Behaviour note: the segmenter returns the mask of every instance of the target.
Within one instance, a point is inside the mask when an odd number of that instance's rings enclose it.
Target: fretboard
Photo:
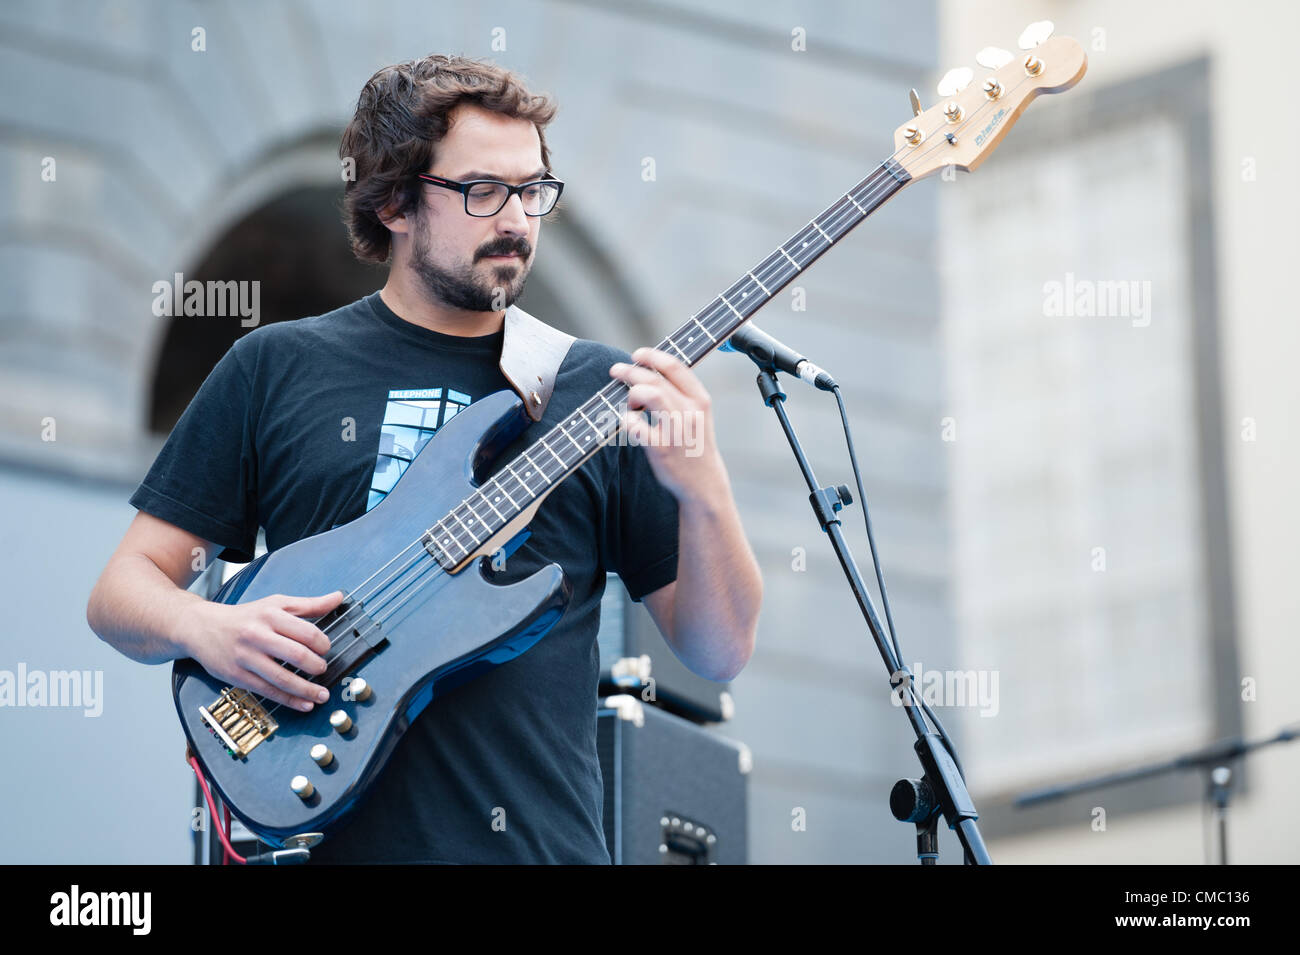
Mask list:
[[[565,479],[619,432],[627,405],[628,385],[614,379],[501,469],[427,531],[423,543],[432,546],[440,565],[452,570],[540,497]],[[678,356],[687,366],[694,366],[731,336],[742,324],[871,213],[901,189],[911,178],[891,157],[658,344],[656,349]]]

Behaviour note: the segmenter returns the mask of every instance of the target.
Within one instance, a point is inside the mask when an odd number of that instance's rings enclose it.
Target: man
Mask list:
[[[342,593],[274,596],[234,606],[211,603],[183,589],[195,580],[195,554],[248,561],[260,526],[271,550],[354,519],[380,501],[440,423],[475,399],[511,387],[499,368],[506,310],[521,292],[537,251],[542,219],[557,196],[544,131],[556,108],[499,67],[458,58],[434,56],[381,70],[365,85],[339,151],[356,173],[345,189],[345,216],[356,255],[392,267],[382,290],[327,315],[261,327],[237,341],[205,381],[131,501],[140,510],[90,596],[87,618],[94,631],[131,658],[150,663],[191,656],[214,675],[302,711],[322,701],[306,677],[324,672],[329,640],[310,620],[336,607]],[[505,563],[504,580],[521,579],[549,562],[559,562],[574,585],[570,605],[550,633],[523,655],[437,699],[414,721],[357,813],[312,853],[314,860],[349,862],[609,862],[600,820],[602,792],[595,745],[596,633],[606,570],[617,570],[633,600],[643,600],[672,649],[693,671],[717,681],[734,678],[752,654],[762,589],[758,565],[746,541],[714,436],[709,396],[688,366],[651,348],[628,354],[594,342],[575,340],[562,362],[544,415],[515,444],[525,447],[615,377],[629,384],[629,408],[692,415],[701,423],[698,447],[657,443],[639,412],[626,419],[635,440],[606,445],[547,497],[528,528],[533,534]]]

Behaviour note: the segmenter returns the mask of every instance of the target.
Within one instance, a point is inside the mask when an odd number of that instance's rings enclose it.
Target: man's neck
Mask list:
[[[478,337],[494,334],[502,330],[504,323],[504,311],[476,312],[453,308],[430,301],[394,270],[380,293],[381,298],[393,313],[405,321],[443,334],[466,337]]]

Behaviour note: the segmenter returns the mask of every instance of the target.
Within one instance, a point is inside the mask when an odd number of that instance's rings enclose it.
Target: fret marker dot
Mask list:
[[[806,240],[804,243],[803,241],[802,247],[807,247],[808,243]]]
[[[499,502],[501,499],[502,498],[498,495],[494,500],[496,501],[494,502]]]

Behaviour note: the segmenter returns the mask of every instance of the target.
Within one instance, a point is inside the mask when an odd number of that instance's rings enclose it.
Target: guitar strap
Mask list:
[[[523,401],[530,419],[535,422],[540,420],[553,392],[558,371],[575,337],[550,326],[512,304],[507,308],[504,318],[504,335],[499,367],[508,382]]]

